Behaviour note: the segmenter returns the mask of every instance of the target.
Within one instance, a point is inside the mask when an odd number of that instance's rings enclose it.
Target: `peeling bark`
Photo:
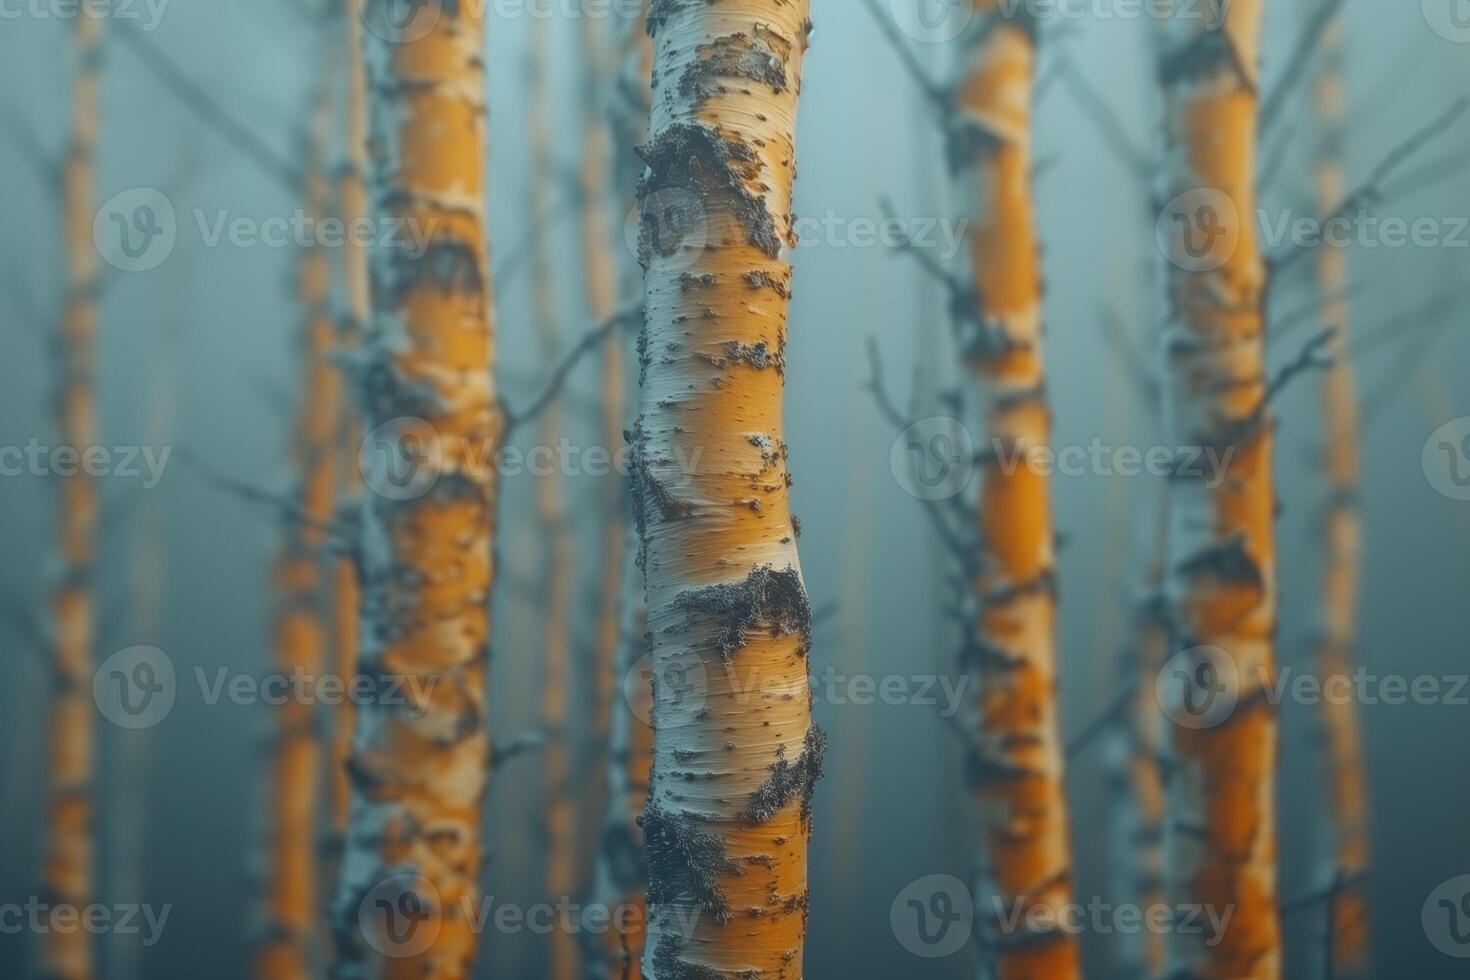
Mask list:
[[[297,287],[302,314],[301,379],[297,414],[293,424],[291,463],[301,521],[286,525],[283,545],[272,570],[273,617],[272,636],[275,669],[284,675],[320,676],[325,665],[330,626],[323,529],[334,516],[340,457],[338,422],[342,399],[341,376],[330,360],[335,343],[335,326],[331,312],[331,257],[323,248],[307,247],[301,255]],[[316,705],[289,698],[275,711],[275,730],[269,746],[268,874],[264,905],[264,926],[253,956],[253,974],[263,980],[308,980],[312,977],[318,915],[318,850],[319,788],[323,754]],[[303,212],[314,222],[327,216],[331,196],[327,170],[332,118],[332,81],[338,60],[328,55],[323,62],[311,123],[311,151],[305,174]]]
[[[979,648],[995,652],[980,664],[977,747],[970,761],[971,785],[980,805],[982,843],[976,890],[1011,907],[1057,910],[1072,901],[1072,869],[1056,691],[1055,539],[1048,478],[1029,466],[1007,472],[990,458],[985,462],[977,514],[981,545],[979,565],[971,587],[980,604],[978,635]],[[975,221],[970,234],[972,340],[963,345],[983,396],[984,438],[1022,449],[1049,444],[1051,414],[1045,391],[1041,263],[1032,190],[1032,92],[1036,55],[1035,25],[1024,12],[1008,15],[1000,0],[973,0],[978,17],[970,32],[962,36],[961,69],[949,134],[950,164]],[[1080,975],[1076,938],[1059,931],[1006,933],[993,921],[982,938],[982,968],[1003,980],[1034,977],[1062,980]]]
[[[40,884],[47,901],[82,911],[95,896],[94,792],[96,757],[95,707],[91,697],[95,619],[93,581],[99,500],[94,479],[80,468],[59,480],[57,511],[58,574],[49,599],[53,618],[52,689],[47,735],[47,829]],[[66,282],[58,348],[60,369],[56,403],[59,442],[81,454],[96,443],[95,372],[97,324],[97,258],[90,233],[94,215],[95,152],[100,122],[101,19],[85,16],[75,19],[74,42],[77,64],[72,93],[71,137],[61,176],[61,201]],[[96,971],[92,935],[81,929],[70,932],[48,930],[40,946],[39,975],[60,980],[88,980]]]
[[[810,643],[810,607],[800,573],[788,493],[781,411],[784,375],[770,362],[730,354],[762,349],[777,357],[785,347],[791,270],[784,251],[795,244],[791,206],[800,69],[809,29],[806,0],[657,0],[648,15],[655,46],[651,143],[640,152],[650,168],[639,187],[645,207],[640,243],[646,274],[642,415],[632,435],[636,457],[635,504],[641,537],[654,672],[655,748],[653,781],[644,822],[649,862],[649,927],[642,969],[655,980],[800,979],[807,903],[808,788],[818,769],[806,656]],[[672,235],[647,204],[659,193],[675,193],[700,211],[706,236],[699,242]],[[703,678],[703,684],[674,684],[675,676]],[[752,281],[779,283],[782,289],[752,289]]]
[[[1239,705],[1216,727],[1196,729],[1168,725],[1166,871],[1171,903],[1235,910],[1223,937],[1176,932],[1170,939],[1169,968],[1181,975],[1204,978],[1277,978],[1282,970],[1277,905],[1275,771],[1278,725],[1262,687],[1275,676],[1276,590],[1272,426],[1263,414],[1267,389],[1264,366],[1263,301],[1266,276],[1255,225],[1260,34],[1264,0],[1236,0],[1218,27],[1181,15],[1166,23],[1161,73],[1165,102],[1164,199],[1203,188],[1227,198],[1238,219],[1226,218],[1239,237],[1217,268],[1198,270],[1185,259],[1192,227],[1173,226],[1167,270],[1166,417],[1169,444],[1226,447],[1236,450],[1218,487],[1190,477],[1170,480],[1167,592],[1176,651],[1203,645],[1226,650],[1240,677]]]
[[[482,817],[491,759],[486,686],[496,489],[494,468],[475,465],[465,452],[494,452],[503,431],[492,382],[495,337],[485,218],[484,25],[476,4],[418,7],[402,42],[367,36],[365,52],[370,92],[370,190],[375,217],[416,221],[432,238],[422,256],[380,245],[371,252],[373,309],[359,381],[364,425],[370,429],[403,416],[421,417],[437,430],[443,451],[439,479],[429,492],[405,501],[366,494],[363,505],[361,672],[410,679],[429,693],[420,701],[363,704],[357,715],[351,763],[353,789],[342,881],[334,906],[338,977],[461,980],[470,975],[478,940],[466,912],[477,907],[483,854]],[[430,942],[414,955],[385,957],[359,928],[359,909],[372,890],[396,875],[415,875],[422,881]]]

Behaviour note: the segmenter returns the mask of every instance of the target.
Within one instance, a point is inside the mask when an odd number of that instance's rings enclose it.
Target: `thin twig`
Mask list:
[[[514,411],[502,404],[504,420],[504,438],[508,439],[520,428],[540,415],[557,397],[572,372],[584,356],[601,346],[618,329],[638,322],[642,315],[642,308],[640,304],[622,309],[586,333],[565,356],[550,376],[543,391],[524,410]]]
[[[1097,738],[1113,724],[1135,697],[1140,678],[1136,674],[1128,679],[1121,689],[1098,716],[1065,744],[1065,760],[1071,762],[1089,747]]]
[[[351,530],[336,522],[324,521],[309,514],[299,502],[288,495],[274,492],[220,473],[207,465],[194,454],[186,449],[180,449],[177,454],[183,464],[197,473],[209,484],[215,488],[252,504],[263,505],[275,511],[283,518],[296,524],[322,532],[336,543],[346,545],[352,542]]]
[[[546,745],[547,739],[544,733],[537,729],[521,733],[507,741],[495,743],[491,763],[492,770],[497,770],[517,758],[539,751]]]
[[[931,78],[920,62],[917,56],[900,35],[892,18],[885,14],[875,0],[863,0],[865,7],[887,42],[899,58],[904,68],[926,99],[939,111],[948,111],[950,104],[950,99],[944,88]]]
[[[1263,104],[1260,117],[1260,132],[1268,134],[1279,117],[1291,92],[1299,82],[1325,32],[1341,10],[1345,0],[1324,0],[1305,26],[1280,77]]]

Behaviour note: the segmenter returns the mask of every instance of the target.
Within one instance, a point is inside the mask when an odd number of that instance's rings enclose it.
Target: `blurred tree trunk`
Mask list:
[[[1212,479],[1180,474],[1170,481],[1167,592],[1185,704],[1173,712],[1168,752],[1166,862],[1170,903],[1234,912],[1223,934],[1177,931],[1171,937],[1169,970],[1188,977],[1265,979],[1280,977],[1281,955],[1277,903],[1275,771],[1279,727],[1264,688],[1275,678],[1276,571],[1273,442],[1264,354],[1263,303],[1266,274],[1255,223],[1260,40],[1264,0],[1235,0],[1219,26],[1181,13],[1168,23],[1160,75],[1165,99],[1164,199],[1178,198],[1168,224],[1166,363],[1167,445],[1208,448],[1230,454],[1223,473]]]
[[[379,246],[372,253],[373,313],[358,371],[365,429],[398,434],[394,454],[374,457],[362,508],[360,579],[362,592],[361,675],[403,680],[402,698],[372,697],[357,712],[350,770],[352,797],[341,886],[333,906],[339,977],[396,980],[462,980],[470,975],[477,948],[476,913],[484,851],[482,821],[491,760],[486,690],[496,491],[493,458],[504,426],[494,390],[495,335],[486,228],[485,30],[479,7],[472,5],[419,6],[399,35],[382,0],[370,0],[366,63],[373,108],[369,138],[372,212],[377,221],[409,221],[429,240],[424,252]],[[433,427],[429,447],[418,437],[425,426]]]
[[[94,856],[95,707],[91,693],[95,623],[94,570],[98,504],[96,483],[83,467],[58,479],[57,521],[59,572],[50,599],[53,622],[53,688],[48,729],[47,837],[42,867],[42,889],[49,902],[82,910],[94,900],[95,887]],[[66,281],[58,347],[60,372],[56,401],[60,444],[82,454],[96,444],[95,372],[97,324],[97,255],[93,242],[95,154],[100,118],[102,20],[84,15],[75,19],[74,42],[77,68],[73,86],[71,133],[60,182]],[[41,944],[40,974],[51,979],[84,980],[95,974],[95,955],[90,933],[82,929],[69,932],[48,929]]]
[[[344,160],[337,185],[338,211],[349,228],[367,218],[367,112],[366,69],[363,61],[362,0],[343,0],[345,62],[343,126]],[[359,639],[359,589],[353,555],[343,553],[335,561],[333,595],[334,675],[349,683],[357,674]],[[349,236],[342,250],[342,271],[346,313],[337,342],[344,351],[358,352],[371,312],[368,250]],[[335,854],[340,855],[347,827],[351,789],[346,766],[351,753],[354,707],[348,699],[334,709],[329,784],[331,825]],[[362,433],[354,405],[345,405],[340,418],[341,482],[338,494],[344,509],[351,506],[361,491],[358,458]]]
[[[1324,425],[1324,476],[1326,499],[1322,516],[1321,629],[1317,652],[1319,675],[1326,691],[1348,682],[1354,674],[1362,540],[1359,506],[1359,411],[1350,340],[1348,252],[1344,249],[1329,247],[1318,250],[1318,285],[1324,299],[1322,326],[1336,329],[1331,348],[1331,365],[1324,375],[1321,394]],[[1359,977],[1369,969],[1369,922],[1363,874],[1369,866],[1369,819],[1358,711],[1351,699],[1322,699],[1334,844],[1324,876],[1327,883],[1340,876],[1351,882],[1335,898],[1332,954],[1336,976]],[[1346,93],[1342,70],[1342,31],[1340,14],[1322,36],[1315,92],[1320,142],[1316,166],[1318,213],[1329,214],[1348,194],[1343,156],[1346,133],[1344,114]]]
[[[303,367],[292,437],[291,466],[299,517],[286,525],[284,546],[273,567],[275,671],[284,677],[319,678],[325,665],[329,631],[324,528],[333,519],[340,454],[337,439],[343,385],[331,358],[336,339],[331,307],[331,257],[324,248],[308,245],[301,255],[297,288],[302,313],[301,362]],[[289,696],[276,711],[276,731],[271,742],[265,930],[255,951],[254,973],[263,980],[308,980],[313,974],[318,904],[318,826],[322,751],[317,707],[312,700]],[[311,148],[305,176],[304,214],[314,224],[329,216],[331,185],[327,169],[331,148],[334,57],[324,57],[311,122]]]
[[[621,484],[617,513],[610,512],[610,522],[624,538],[619,555],[624,563],[618,581],[619,647],[623,652],[610,683],[611,734],[606,764],[605,810],[602,814],[593,886],[594,901],[614,911],[613,927],[602,935],[587,935],[584,976],[589,980],[640,980],[646,930],[646,868],[643,833],[637,820],[646,805],[653,757],[652,704],[652,673],[643,657],[646,647],[646,616],[641,569],[637,563],[637,530],[621,517]],[[620,47],[616,86],[619,94],[612,104],[613,153],[607,158],[617,198],[631,208],[636,207],[636,183],[642,168],[633,149],[645,142],[651,105],[652,43],[646,29],[647,2]],[[627,290],[641,278],[641,270],[625,250],[622,279]],[[626,369],[621,352],[615,360],[620,373]],[[621,430],[611,438],[622,440]],[[611,312],[595,314],[597,320]]]
[[[1011,470],[1000,466],[1000,454],[981,455],[985,465],[978,512],[982,551],[972,584],[979,604],[980,684],[977,743],[971,763],[972,786],[981,806],[983,844],[976,893],[994,898],[1000,909],[981,909],[982,917],[1035,908],[1056,910],[1072,901],[1072,870],[1057,703],[1055,541],[1047,476],[1025,462]],[[1027,14],[1007,15],[999,0],[973,0],[984,21],[963,38],[962,77],[956,92],[956,119],[949,144],[951,166],[972,203],[971,258],[975,302],[965,352],[984,394],[983,433],[988,445],[1022,453],[1050,445],[1050,411],[1045,392],[1042,283],[1032,192],[1032,89],[1036,55],[1036,24]],[[1079,960],[1076,939],[1058,928],[1007,934],[994,918],[984,944],[989,966],[999,978],[1044,977],[1055,980],[1078,976]]]
[[[798,524],[790,512],[782,406],[794,226],[795,126],[802,62],[810,28],[807,0],[721,0],[712,4],[656,4],[648,17],[655,48],[651,143],[641,152],[650,169],[641,184],[640,258],[645,268],[646,321],[639,348],[644,371],[641,416],[635,428],[635,507],[640,529],[654,670],[655,752],[652,789],[643,820],[649,869],[649,930],[642,969],[654,977],[801,978],[808,901],[807,858],[812,796],[827,742],[812,722],[807,656],[811,642],[811,609],[797,555]]]
[[[544,581],[541,723],[546,739],[542,762],[545,848],[545,891],[551,902],[575,896],[577,879],[577,824],[572,785],[572,748],[569,727],[570,675],[570,622],[574,582],[574,537],[567,517],[563,473],[556,468],[535,477],[537,509],[548,549]],[[550,43],[547,19],[533,19],[529,74],[530,134],[530,212],[538,223],[533,233],[530,269],[534,320],[543,370],[549,375],[557,366],[561,353],[550,215],[552,210],[549,191],[555,165],[551,152]],[[575,980],[578,950],[574,935],[559,927],[552,934],[548,980]],[[560,401],[552,401],[539,418],[537,446],[555,448],[563,435]]]

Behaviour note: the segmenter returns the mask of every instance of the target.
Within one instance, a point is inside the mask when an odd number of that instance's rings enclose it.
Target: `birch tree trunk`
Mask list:
[[[364,424],[370,430],[403,419],[421,419],[438,434],[428,465],[435,482],[423,494],[385,494],[380,469],[408,462],[415,477],[423,470],[422,450],[401,439],[398,459],[376,458],[362,510],[362,675],[403,679],[404,698],[372,698],[358,710],[350,770],[353,790],[342,882],[334,907],[338,976],[456,980],[470,976],[477,945],[474,922],[483,859],[482,814],[491,758],[486,689],[496,487],[493,459],[503,425],[494,390],[495,335],[485,218],[486,132],[482,16],[478,5],[419,6],[398,39],[381,25],[392,22],[383,0],[369,0],[368,77],[372,101],[369,145],[374,219],[412,221],[429,239],[424,252],[375,245],[371,253],[373,316],[365,341],[359,378]]]
[[[573,802],[571,743],[568,723],[570,680],[570,626],[574,569],[574,539],[567,517],[562,474],[554,469],[535,478],[537,508],[548,551],[544,582],[541,725],[547,739],[542,756],[544,805],[545,891],[552,902],[575,896],[577,880],[577,817]],[[549,26],[545,17],[533,19],[530,70],[530,213],[538,224],[532,239],[530,267],[534,321],[543,369],[549,374],[561,360],[555,272],[550,231],[551,202],[548,191],[554,165],[548,125],[551,118]],[[562,927],[552,932],[548,980],[575,980],[579,950],[574,936]],[[537,440],[540,447],[556,447],[562,436],[561,405],[555,400],[546,407],[539,420]]]
[[[338,210],[348,227],[367,219],[367,79],[363,56],[363,0],[343,0],[345,63],[343,126],[344,161],[338,182]],[[346,681],[356,677],[360,642],[359,613],[360,592],[352,554],[340,555],[334,569],[333,632],[336,676]],[[349,353],[360,350],[363,333],[372,315],[368,250],[349,237],[342,250],[342,270],[346,315],[338,337],[339,346]],[[351,792],[348,771],[354,721],[354,705],[347,699],[334,709],[329,788],[332,828],[338,854],[346,834]],[[342,411],[339,443],[343,448],[339,497],[348,508],[361,491],[357,455],[362,433],[353,405]]]
[[[50,599],[54,628],[52,695],[48,725],[47,837],[42,865],[42,889],[48,902],[80,911],[92,903],[95,890],[94,855],[95,708],[91,695],[95,621],[94,570],[98,499],[95,481],[80,467],[59,480],[57,524],[59,571]],[[56,402],[60,443],[80,454],[96,444],[95,369],[97,259],[91,233],[94,215],[95,153],[100,120],[101,19],[82,15],[75,20],[74,42],[77,64],[72,96],[71,135],[62,173],[61,196],[66,282],[58,348],[60,369]],[[89,932],[81,929],[70,932],[47,930],[40,951],[40,975],[61,980],[86,980],[95,974],[95,953]]]
[[[1263,297],[1266,275],[1255,224],[1260,35],[1264,0],[1235,0],[1218,26],[1183,14],[1168,22],[1161,74],[1165,103],[1164,198],[1188,195],[1167,228],[1166,422],[1169,445],[1208,447],[1229,455],[1222,480],[1179,474],[1170,482],[1167,593],[1179,666],[1191,704],[1239,695],[1232,710],[1181,725],[1178,710],[1169,728],[1166,853],[1168,892],[1174,906],[1195,905],[1234,913],[1222,935],[1175,929],[1171,936],[1169,969],[1181,976],[1262,980],[1280,977],[1281,957],[1277,904],[1275,774],[1278,727],[1264,688],[1275,678],[1276,576],[1271,422],[1268,414],[1263,337]]]
[[[978,508],[982,552],[972,585],[979,603],[980,673],[979,727],[969,775],[981,809],[982,849],[977,891],[986,927],[983,957],[990,972],[1000,978],[1044,977],[1055,980],[1079,975],[1076,938],[1056,928],[1033,929],[1024,916],[1019,927],[1006,932],[999,919],[1017,910],[1055,911],[1072,901],[1072,871],[1057,704],[1055,542],[1048,478],[1037,466],[1000,467],[1000,453],[981,454],[985,466]],[[1050,412],[1045,389],[1041,268],[1031,186],[1031,91],[1036,61],[1036,25],[1026,13],[1008,14],[1001,0],[974,0],[977,24],[962,40],[962,77],[955,93],[956,118],[949,139],[950,162],[961,189],[972,200],[970,243],[974,303],[965,353],[983,393],[983,433],[990,447],[1024,453],[1050,445]]]
[[[285,542],[271,573],[276,604],[272,633],[276,671],[282,676],[320,677],[325,665],[329,630],[324,527],[332,520],[339,464],[338,425],[342,386],[339,373],[331,361],[336,332],[331,310],[331,258],[324,249],[308,245],[302,253],[298,274],[298,295],[303,315],[301,357],[303,368],[297,414],[293,425],[291,463],[300,518],[285,527]],[[254,954],[254,974],[262,980],[309,980],[313,973],[318,907],[318,828],[322,750],[317,706],[309,699],[287,698],[276,712],[276,729],[270,745],[270,793],[268,827],[268,880],[265,898],[265,928]],[[311,119],[311,152],[305,175],[303,211],[314,224],[326,217],[332,200],[327,169],[331,142],[333,59],[326,57]]]
[[[654,978],[800,978],[808,902],[807,853],[813,792],[827,742],[812,722],[807,657],[811,642],[811,609],[796,550],[797,524],[790,511],[782,406],[794,225],[795,127],[803,55],[810,29],[807,0],[659,0],[648,15],[655,46],[651,143],[642,152],[649,169],[641,184],[640,258],[645,268],[646,321],[640,345],[643,376],[642,412],[635,429],[635,510],[639,519],[653,660],[656,738],[652,788],[643,821],[649,867],[649,929],[643,967]]]
[[[1362,541],[1361,519],[1358,502],[1360,477],[1358,396],[1351,355],[1348,253],[1344,248],[1318,249],[1318,286],[1324,298],[1323,327],[1337,330],[1331,342],[1331,364],[1324,376],[1321,393],[1324,428],[1324,471],[1326,499],[1322,516],[1321,629],[1317,652],[1319,675],[1326,691],[1349,683],[1354,673]],[[1352,882],[1335,897],[1332,957],[1337,976],[1362,976],[1369,967],[1369,926],[1365,887],[1360,877],[1369,867],[1369,823],[1367,789],[1364,780],[1360,727],[1356,706],[1350,699],[1322,699],[1330,786],[1331,818],[1334,825],[1332,858],[1323,876],[1329,882],[1340,875]],[[1315,96],[1321,138],[1316,165],[1318,213],[1330,213],[1348,194],[1343,157],[1345,86],[1342,74],[1342,29],[1340,15],[1322,36]]]

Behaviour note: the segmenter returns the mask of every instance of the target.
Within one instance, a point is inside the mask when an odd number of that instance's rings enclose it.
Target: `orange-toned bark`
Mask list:
[[[48,902],[79,911],[91,903],[95,894],[94,786],[96,759],[95,707],[91,696],[95,618],[93,581],[99,498],[93,478],[80,468],[59,480],[57,527],[60,572],[49,599],[54,626],[52,657],[52,692],[47,737],[47,832],[40,881]],[[62,444],[81,454],[96,443],[95,372],[97,258],[91,233],[94,211],[95,152],[100,120],[101,19],[84,15],[75,19],[74,38],[77,66],[72,95],[70,143],[60,179],[66,281],[58,347],[61,372],[57,389],[58,435]],[[95,953],[89,931],[47,930],[40,947],[40,975],[59,980],[86,980],[95,974]]]
[[[982,941],[994,975],[1004,980],[1034,977],[1061,980],[1079,975],[1076,938],[1059,929],[1004,931],[1002,921],[1016,910],[1058,910],[1072,900],[1072,866],[1057,707],[1055,549],[1049,480],[1036,466],[1001,467],[996,454],[987,458],[977,511],[982,551],[974,587],[980,606],[980,700],[971,780],[981,808],[982,863],[977,882],[987,934]],[[1049,445],[1051,420],[1045,388],[1041,267],[1031,182],[1032,87],[1036,55],[1036,25],[1024,14],[1007,17],[999,0],[973,0],[976,12],[988,19],[985,28],[964,36],[963,74],[955,94],[957,121],[950,137],[951,162],[961,186],[972,199],[971,261],[975,301],[967,354],[983,393],[983,432],[988,443],[1024,453]]]
[[[811,610],[797,555],[782,411],[794,224],[795,123],[809,23],[806,0],[659,2],[650,10],[655,86],[645,176],[640,186],[646,319],[639,350],[644,371],[641,415],[634,432],[636,511],[640,525],[654,674],[655,748],[653,779],[643,823],[649,866],[649,926],[642,970],[650,977],[800,979],[808,903],[807,860],[811,798],[826,742],[812,721],[806,656],[811,642]]]
[[[275,669],[283,676],[319,677],[325,666],[329,629],[324,526],[330,522],[335,505],[339,463],[338,422],[342,396],[341,376],[331,361],[336,329],[331,312],[331,257],[323,248],[310,246],[302,253],[297,291],[304,316],[300,395],[293,435],[292,466],[301,521],[286,528],[286,540],[273,568]],[[277,710],[270,756],[268,879],[265,898],[265,930],[254,953],[253,973],[262,980],[308,980],[313,974],[318,905],[318,828],[322,751],[316,705],[309,700],[287,699]],[[327,170],[331,131],[331,59],[327,59],[312,118],[312,150],[305,177],[304,211],[314,222],[326,217],[332,196]]]
[[[1321,683],[1334,687],[1353,675],[1361,570],[1362,528],[1358,499],[1360,477],[1358,396],[1351,351],[1348,254],[1343,248],[1322,248],[1317,255],[1319,288],[1324,298],[1322,326],[1337,330],[1330,344],[1331,364],[1324,375],[1321,394],[1324,431],[1324,479],[1327,498],[1322,516],[1321,630],[1316,653]],[[1335,900],[1332,953],[1335,976],[1362,977],[1370,966],[1366,886],[1362,878],[1369,865],[1369,819],[1360,728],[1356,705],[1349,699],[1326,699],[1322,705],[1334,841],[1328,880],[1341,876],[1349,882]],[[1322,39],[1315,97],[1321,142],[1316,168],[1319,213],[1331,213],[1348,193],[1343,159],[1345,86],[1341,72],[1342,31],[1340,21],[1327,28]]]
[[[1206,203],[1169,227],[1167,291],[1169,318],[1165,339],[1168,444],[1210,447],[1229,454],[1222,480],[1180,477],[1170,482],[1167,597],[1186,676],[1201,678],[1206,648],[1221,650],[1239,681],[1223,680],[1239,700],[1227,716],[1196,727],[1169,725],[1166,856],[1170,902],[1233,913],[1222,935],[1178,930],[1170,936],[1170,971],[1207,980],[1273,980],[1281,975],[1281,949],[1277,905],[1275,769],[1279,726],[1264,688],[1274,679],[1277,600],[1272,424],[1268,413],[1263,330],[1263,297],[1266,278],[1255,217],[1260,37],[1264,0],[1235,0],[1220,26],[1181,16],[1169,23],[1161,69],[1165,99],[1165,198],[1203,192]],[[1199,234],[1218,230],[1210,218],[1219,218],[1226,235],[1213,239],[1200,262]]]
[[[492,381],[495,336],[486,229],[485,31],[478,4],[418,6],[399,35],[380,16],[366,38],[372,125],[369,139],[372,213],[377,220],[405,219],[429,237],[424,252],[381,245],[372,252],[373,312],[358,371],[364,427],[371,431],[396,420],[415,417],[434,427],[437,448],[428,461],[433,484],[419,494],[386,493],[379,469],[408,461],[423,467],[422,446],[403,444],[399,460],[376,458],[363,503],[361,554],[362,624],[361,675],[403,679],[403,699],[371,698],[358,708],[350,769],[353,790],[341,885],[333,907],[339,977],[397,980],[462,980],[471,974],[479,940],[475,921],[484,851],[482,821],[491,760],[486,691],[496,489],[494,467],[483,465],[499,444],[503,425]]]

